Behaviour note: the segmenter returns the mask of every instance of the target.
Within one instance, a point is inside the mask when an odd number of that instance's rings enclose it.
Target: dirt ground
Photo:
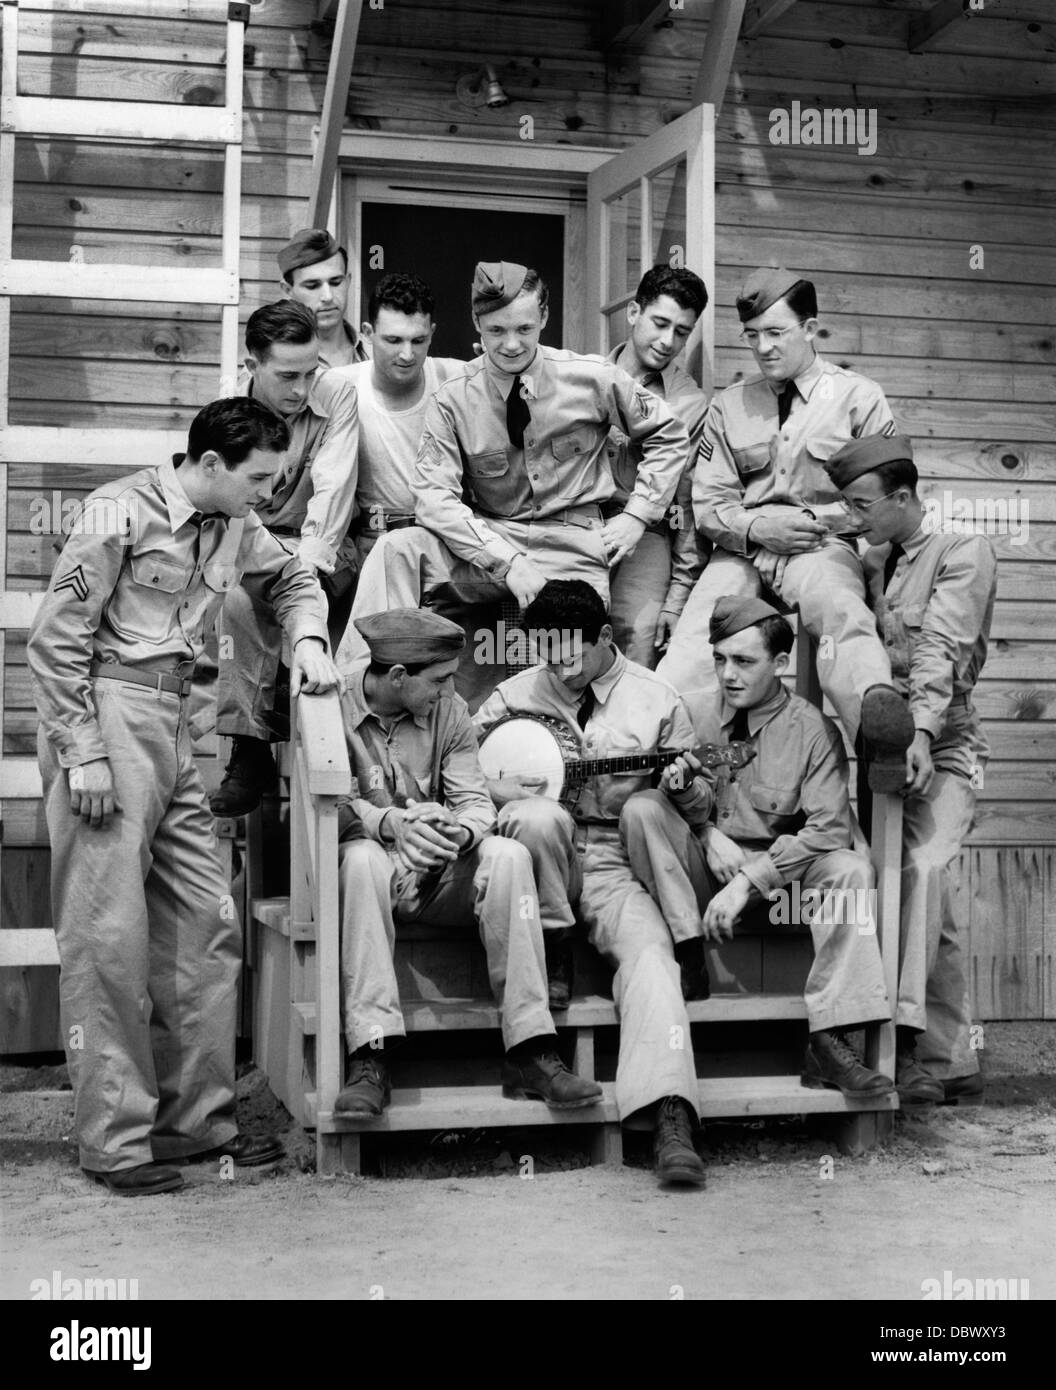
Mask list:
[[[132,1200],[112,1196],[83,1176],[77,1165],[64,1068],[9,1060],[0,1070],[0,1297],[27,1300],[34,1279],[136,1278],[140,1299],[352,1298],[423,1299],[921,1299],[925,1279],[1028,1279],[1030,1300],[1056,1297],[1056,1026],[1039,1023],[986,1026],[987,1105],[977,1108],[945,1108],[898,1118],[893,1140],[858,1160],[841,1157],[827,1135],[797,1120],[709,1125],[700,1147],[710,1167],[707,1190],[662,1192],[654,1185],[646,1142],[629,1135],[624,1169],[587,1168],[584,1151],[569,1134],[456,1132],[384,1147],[384,1175],[320,1179],[309,1171],[313,1149],[249,1067],[240,1080],[240,1122],[245,1129],[284,1128],[288,1157],[269,1169],[222,1180],[213,1164],[187,1167],[187,1187],[178,1194]]]

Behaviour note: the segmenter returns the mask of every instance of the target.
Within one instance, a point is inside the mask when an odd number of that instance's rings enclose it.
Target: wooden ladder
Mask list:
[[[19,0],[3,0],[0,82],[0,736],[5,729],[3,700],[7,634],[28,629],[40,595],[7,589],[7,501],[12,468],[26,465],[98,467],[100,481],[184,449],[185,432],[91,429],[12,425],[9,418],[11,298],[44,296],[87,300],[162,303],[175,301],[221,308],[221,395],[234,392],[238,353],[239,233],[241,177],[243,50],[250,5],[217,3],[226,34],[225,104],[221,107],[130,101],[26,96],[19,93]],[[70,263],[13,258],[16,141],[20,136],[150,143],[152,147],[190,144],[218,146],[224,155],[221,267],[205,269],[94,263],[71,258]],[[52,965],[57,959],[52,932],[26,929],[0,931],[0,966]],[[23,821],[25,804],[42,795],[35,759],[4,759],[0,754],[0,833],[5,800]],[[104,14],[141,12],[139,0],[106,0],[97,7]],[[31,0],[34,11],[67,9],[62,0]],[[21,843],[47,843],[43,829],[33,841],[20,834]]]
[[[491,1056],[478,1069],[495,1079],[481,1084],[412,1084],[396,1090],[383,1117],[368,1119],[336,1114],[332,1109],[341,1081],[344,1053],[340,1014],[339,920],[337,906],[337,797],[350,783],[338,700],[298,699],[291,794],[292,894],[251,903],[255,1057],[274,1091],[299,1124],[316,1130],[318,1172],[360,1171],[363,1137],[401,1132],[573,1125],[589,1127],[592,1161],[622,1163],[622,1141],[612,1082],[603,1081],[603,1103],[581,1111],[553,1112],[544,1105],[504,1099],[497,1081],[501,1053],[498,1010],[489,995],[482,957],[471,937],[425,928],[397,929],[396,966],[406,1029],[411,1040],[433,1033],[492,1035]],[[767,1026],[805,1022],[801,985],[810,955],[809,933],[790,934],[768,968],[758,927],[723,947],[724,979],[711,999],[686,1006],[691,1024]],[[894,1093],[879,1102],[851,1102],[834,1090],[811,1090],[801,1086],[797,1072],[706,1076],[699,1079],[699,1101],[705,1119],[828,1113],[839,1120],[838,1142],[849,1152],[860,1152],[885,1136],[898,1103]],[[882,796],[874,807],[874,848],[879,886],[878,928],[889,996],[894,1001],[897,983],[901,835],[899,798]],[[600,960],[584,950],[585,969],[576,973],[592,992],[575,998],[568,1010],[555,1016],[563,1047],[579,1075],[596,1079],[598,1030],[616,1030],[619,1020]],[[894,1025],[884,1024],[866,1030],[867,1061],[893,1075]],[[812,646],[800,643],[796,687],[820,701]],[[462,961],[461,973],[452,970],[451,959]]]

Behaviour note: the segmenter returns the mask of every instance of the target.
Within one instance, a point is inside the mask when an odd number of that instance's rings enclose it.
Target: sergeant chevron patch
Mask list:
[[[81,601],[86,600],[89,594],[89,589],[82,566],[79,564],[54,584],[54,592],[70,589],[76,598]]]
[[[703,459],[705,462],[710,461],[713,455],[713,445],[706,437],[702,437],[698,452],[698,459]]]

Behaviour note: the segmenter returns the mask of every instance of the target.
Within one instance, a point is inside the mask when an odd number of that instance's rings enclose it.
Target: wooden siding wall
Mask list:
[[[908,22],[934,0],[799,0],[761,38],[740,42],[717,136],[717,383],[723,386],[752,365],[737,341],[734,294],[748,268],[780,260],[818,282],[825,353],[881,382],[902,427],[914,437],[928,493],[1029,503],[1029,532],[1021,544],[997,534],[1001,581],[990,658],[978,696],[993,749],[962,879],[971,918],[977,1008],[982,1017],[1056,1016],[1054,862],[1056,711],[1056,449],[1053,440],[1053,251],[1056,27],[1049,0],[989,0],[982,13],[951,26],[928,53],[907,53]],[[522,114],[534,117],[536,141],[623,147],[686,110],[706,27],[693,0],[653,32],[642,54],[604,53],[600,0],[387,0],[379,10],[365,4],[348,106],[348,125],[371,130],[515,140]],[[13,319],[12,422],[180,428],[217,387],[218,313],[196,307],[16,301]],[[221,160],[210,152],[26,139],[18,142],[15,253],[54,258],[166,265],[219,264]],[[274,253],[303,219],[329,46],[313,0],[258,0],[247,37],[242,277],[245,314],[275,294]],[[21,90],[35,94],[141,98],[203,105],[221,102],[224,3],[214,0],[143,0],[141,17],[35,12],[24,3]],[[40,589],[52,569],[53,536],[32,534],[34,498],[81,496],[102,477],[90,468],[47,469],[14,461],[8,473],[8,588]],[[771,109],[804,106],[876,109],[879,147],[871,157],[845,147],[782,147],[769,142]],[[36,724],[24,662],[24,641],[7,641],[5,755],[32,756]],[[456,79],[491,61],[512,101],[500,110],[469,109],[456,98]],[[39,903],[43,850],[29,850],[5,887],[5,921],[25,902]],[[45,841],[39,807],[5,803],[5,851]],[[142,458],[114,459],[115,475],[152,460],[147,433]],[[984,268],[970,268],[971,247],[983,248]]]

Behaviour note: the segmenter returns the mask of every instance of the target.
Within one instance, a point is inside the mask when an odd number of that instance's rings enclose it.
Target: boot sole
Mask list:
[[[180,1190],[186,1186],[182,1176],[156,1185],[137,1187],[115,1187],[107,1183],[105,1176],[101,1174],[91,1174],[95,1181],[103,1186],[109,1192],[114,1195],[128,1197],[159,1195]]]
[[[544,1102],[549,1108],[564,1110],[592,1107],[600,1104],[603,1100],[603,1094],[570,1101],[557,1101],[549,1099],[540,1093],[522,1088],[510,1088],[503,1086],[502,1093],[504,1098],[516,1100],[535,1100]]]
[[[841,1087],[837,1083],[801,1074],[800,1079],[801,1086],[811,1089],[834,1089],[840,1091],[846,1098],[856,1100],[864,1100],[877,1099],[890,1095],[892,1091],[896,1089],[893,1084],[884,1089],[854,1090]]]
[[[701,1188],[706,1185],[706,1173],[688,1167],[674,1167],[664,1170],[656,1169],[657,1183],[662,1186],[673,1184],[690,1185]]]

